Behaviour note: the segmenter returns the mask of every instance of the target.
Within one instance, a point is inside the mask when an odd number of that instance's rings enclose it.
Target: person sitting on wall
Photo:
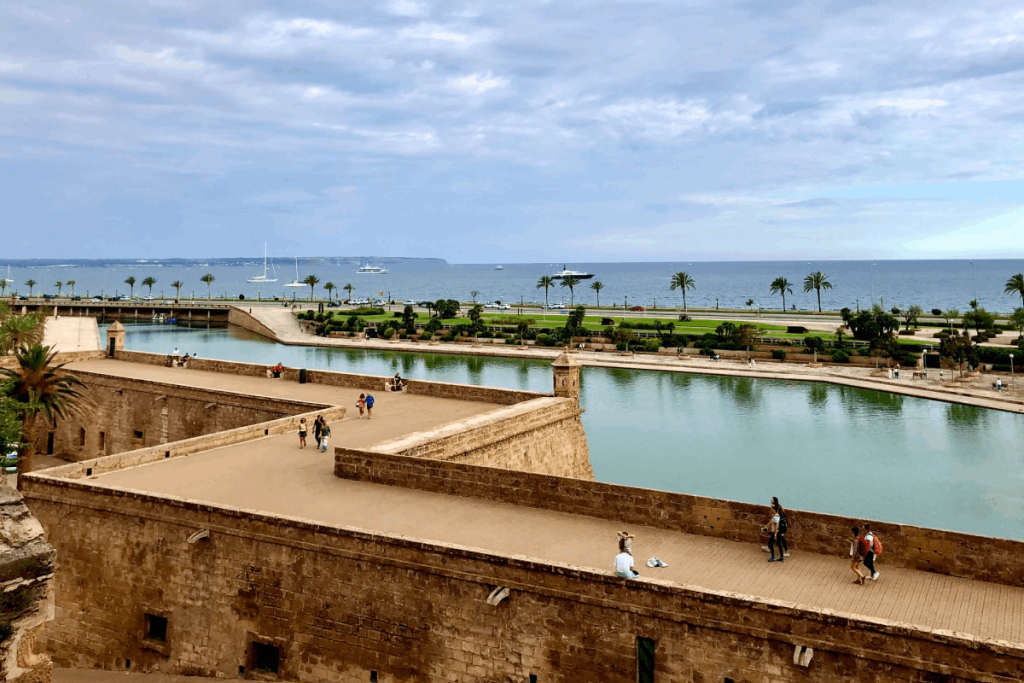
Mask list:
[[[281,374],[284,370],[284,366],[280,362],[272,367],[271,370],[273,378],[280,378]]]
[[[639,577],[639,573],[633,570],[634,563],[632,555],[622,550],[615,558],[615,573],[617,577],[632,579]]]
[[[407,381],[400,377],[400,372],[396,372],[396,374],[393,380],[391,388],[392,391],[402,391],[405,386],[407,385]]]

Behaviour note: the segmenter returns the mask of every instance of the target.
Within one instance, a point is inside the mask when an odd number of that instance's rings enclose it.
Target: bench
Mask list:
[[[912,379],[927,379],[927,371],[912,371]]]

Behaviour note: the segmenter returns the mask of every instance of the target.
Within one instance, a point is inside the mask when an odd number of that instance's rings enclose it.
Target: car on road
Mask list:
[[[51,300],[56,299],[56,295],[48,294],[43,294],[42,297],[45,300]]]
[[[336,308],[340,306],[340,302],[336,301],[330,301],[332,302],[328,302],[326,306],[330,308]]]
[[[628,310],[633,311],[640,312],[645,311],[645,308],[642,306],[633,306]]]
[[[22,301],[26,301],[30,298],[28,296],[24,295],[18,295],[17,300]]]
[[[99,303],[103,302],[103,299],[99,297],[95,297],[91,298],[91,300],[92,303]]]
[[[79,295],[75,295],[69,298],[72,301],[81,301],[82,299],[83,298]]]
[[[552,310],[561,309],[566,308],[566,304],[563,302],[559,302],[557,303],[551,303],[546,306],[547,309]]]
[[[498,302],[494,302],[483,305],[485,309],[502,310],[509,310],[510,306],[506,304],[502,304]]]
[[[144,301],[154,301],[155,298],[152,296],[146,296],[141,299]]]

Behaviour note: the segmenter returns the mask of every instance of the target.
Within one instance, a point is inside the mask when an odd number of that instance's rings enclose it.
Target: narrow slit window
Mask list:
[[[655,661],[655,641],[651,639],[643,637],[637,637],[637,667],[638,673],[637,677],[638,683],[654,683]]]

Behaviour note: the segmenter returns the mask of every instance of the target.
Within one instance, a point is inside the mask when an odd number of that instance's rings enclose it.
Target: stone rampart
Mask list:
[[[749,543],[763,543],[764,537],[759,530],[766,520],[766,506],[526,472],[512,472],[476,464],[406,457],[400,454],[336,448],[335,475],[341,478],[483,499],[619,521],[626,525],[643,525]],[[903,567],[1012,586],[1024,586],[1024,542],[925,528],[889,522],[867,520],[886,546],[878,564]],[[852,525],[859,520],[812,512],[789,510],[789,545],[799,551],[845,557],[849,549]]]
[[[56,421],[56,425],[48,425],[41,421],[33,438],[37,453],[50,453],[70,461],[79,461],[224,431],[312,411],[325,406],[300,401],[252,396],[235,392],[217,391],[149,380],[129,379],[95,373],[77,371],[76,375],[84,382],[85,409],[82,415]]]
[[[57,365],[61,364],[75,362],[101,359],[106,356],[106,352],[93,350],[91,351],[78,351],[58,353],[54,360]],[[5,356],[0,356],[0,368],[13,369],[17,367],[18,363],[14,355],[7,355]]]
[[[225,677],[268,677],[254,670],[259,657],[276,661],[280,680],[490,683],[494,681],[570,683],[637,680],[637,638],[652,639],[656,680],[833,682],[982,681],[989,683],[1024,679],[1024,651],[1017,646],[899,624],[645,579],[627,582],[602,571],[369,532],[173,498],[105,488],[37,473],[26,476],[24,493],[58,551],[57,598],[60,609],[46,639],[57,664],[117,671],[131,670]],[[813,662],[806,668],[793,663],[794,647],[813,647]],[[500,587],[509,588],[508,598],[490,605],[487,597]],[[159,639],[150,637],[153,623],[160,623]]]
[[[563,398],[543,397],[473,417],[429,431],[417,433],[373,446],[367,451],[412,457],[480,465],[508,470],[528,471],[590,480],[594,479],[585,432],[580,419],[581,411],[575,401]]]

